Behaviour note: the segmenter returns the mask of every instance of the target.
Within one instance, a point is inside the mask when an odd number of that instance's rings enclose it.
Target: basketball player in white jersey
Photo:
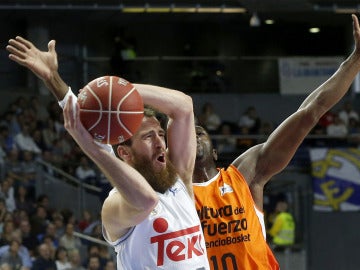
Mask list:
[[[146,104],[159,109],[169,117],[167,129],[167,146],[165,142],[165,132],[152,110],[145,110],[145,115],[139,129],[129,141],[117,146],[115,150],[121,159],[116,157],[103,147],[96,143],[80,121],[78,104],[74,95],[59,75],[55,41],[49,41],[48,51],[40,51],[29,41],[20,37],[10,40],[7,49],[10,53],[10,59],[28,68],[43,81],[64,108],[64,126],[84,152],[97,164],[114,188],[104,202],[102,209],[103,236],[117,251],[117,269],[163,269],[182,270],[209,269],[203,234],[193,201],[192,178],[196,153],[196,138],[194,126],[194,116],[192,98],[178,91],[155,86],[134,84]]]

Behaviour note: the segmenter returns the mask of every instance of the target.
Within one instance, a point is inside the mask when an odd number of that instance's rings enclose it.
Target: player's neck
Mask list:
[[[211,166],[207,167],[205,166],[201,167],[199,166],[195,166],[194,172],[193,175],[193,182],[196,183],[200,183],[205,182],[213,178],[218,172],[218,171],[215,166]]]

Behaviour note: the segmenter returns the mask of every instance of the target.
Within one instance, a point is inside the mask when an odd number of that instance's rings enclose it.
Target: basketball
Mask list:
[[[131,137],[137,130],[141,124],[143,118],[144,108],[142,98],[134,86],[129,82],[122,78],[114,76],[102,76],[91,81],[86,85],[81,90],[78,96],[78,102],[80,106],[80,120],[84,126],[94,138],[94,140],[101,143],[114,145],[125,141]]]

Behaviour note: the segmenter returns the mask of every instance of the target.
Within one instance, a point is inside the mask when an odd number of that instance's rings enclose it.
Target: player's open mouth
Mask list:
[[[165,156],[166,155],[162,154],[157,158],[158,161],[164,163],[165,161]]]

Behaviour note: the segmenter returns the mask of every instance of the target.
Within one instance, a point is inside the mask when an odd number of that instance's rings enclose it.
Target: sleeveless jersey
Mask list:
[[[115,242],[111,242],[106,237],[105,228],[103,234],[107,242],[113,246],[117,254],[117,270],[143,270],[148,269],[185,270],[206,270],[210,269],[207,257],[204,239],[199,219],[195,209],[193,200],[190,197],[184,184],[179,179],[175,185],[163,194],[157,193],[160,199],[158,204],[147,218],[139,224],[134,227],[126,234]]]
[[[193,185],[197,211],[201,221],[201,225],[204,233],[209,261],[211,269],[218,270],[272,270],[279,269],[279,265],[267,243],[266,238],[263,213],[257,210],[248,186],[244,178],[234,166],[230,165],[227,170],[221,169],[218,175],[209,181],[202,183],[194,183]],[[262,216],[258,217],[256,211]]]

